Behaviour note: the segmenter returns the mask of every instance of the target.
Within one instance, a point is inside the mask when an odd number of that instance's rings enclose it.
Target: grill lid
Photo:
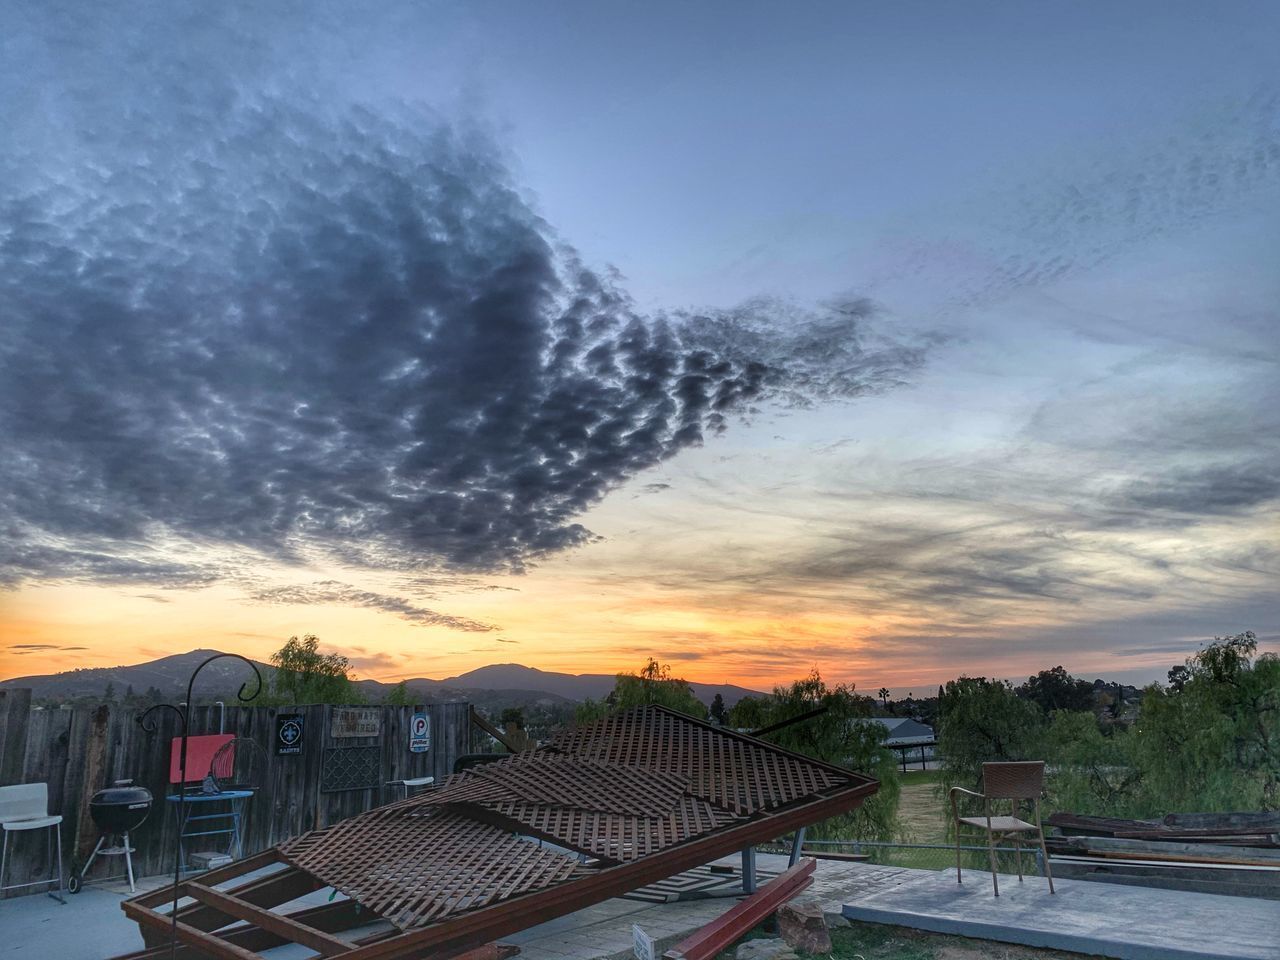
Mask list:
[[[132,785],[132,780],[115,781],[113,786],[99,791],[93,795],[90,802],[92,807],[126,807],[130,809],[138,809],[149,808],[152,802],[152,795],[147,788]]]

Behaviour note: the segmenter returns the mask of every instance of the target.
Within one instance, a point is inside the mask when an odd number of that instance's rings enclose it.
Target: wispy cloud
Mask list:
[[[371,608],[394,614],[417,625],[441,626],[469,632],[486,632],[496,629],[494,625],[441,613],[415,604],[407,599],[366,590],[336,581],[322,581],[313,583],[260,588],[249,592],[250,598],[261,603],[303,605],[335,604]]]

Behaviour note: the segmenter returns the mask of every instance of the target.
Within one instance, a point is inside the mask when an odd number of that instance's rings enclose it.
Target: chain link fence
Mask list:
[[[954,869],[957,861],[957,847],[953,844],[938,844],[843,840],[806,840],[804,847],[817,851],[859,855],[867,857],[867,862],[881,865],[930,870]],[[1023,846],[1020,853],[1012,846],[995,847],[998,873],[1017,874],[1019,856],[1024,876],[1043,876],[1042,857],[1038,847]],[[988,847],[965,843],[960,846],[960,863],[964,870],[990,871]],[[770,852],[790,853],[790,846],[779,846]]]

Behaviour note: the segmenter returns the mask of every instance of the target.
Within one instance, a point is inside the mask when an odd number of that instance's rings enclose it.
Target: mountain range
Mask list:
[[[614,686],[615,674],[574,674],[546,671],[514,663],[491,664],[446,679],[416,678],[405,680],[408,691],[425,702],[469,700],[480,706],[495,704],[515,706],[566,704],[606,696]],[[59,700],[103,695],[109,683],[118,697],[131,687],[138,695],[154,687],[168,700],[185,697],[188,678],[199,663],[220,651],[199,649],[142,663],[112,667],[79,669],[52,674],[20,677],[0,681],[0,687],[31,687],[34,698]],[[201,699],[223,694],[232,699],[242,682],[253,681],[246,666],[238,660],[228,658],[211,663],[198,677],[196,693]],[[720,693],[727,707],[755,691],[735,685],[689,682],[695,695],[707,705]],[[397,684],[365,679],[354,682],[370,701],[379,701]],[[274,670],[269,664],[255,661],[266,682]]]

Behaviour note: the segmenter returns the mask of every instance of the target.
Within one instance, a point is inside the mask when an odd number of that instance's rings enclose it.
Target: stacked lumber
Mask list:
[[[1280,848],[1269,846],[1248,847],[1233,843],[1213,843],[1198,839],[1180,842],[1106,836],[1055,836],[1045,839],[1053,874],[1058,877],[1257,898],[1280,900]]]
[[[1280,812],[1235,812],[1231,813],[1215,813],[1169,814],[1161,819],[1144,820],[1090,816],[1068,813],[1054,813],[1046,822],[1064,836],[1088,836],[1190,843],[1213,843],[1244,846],[1280,848]]]

